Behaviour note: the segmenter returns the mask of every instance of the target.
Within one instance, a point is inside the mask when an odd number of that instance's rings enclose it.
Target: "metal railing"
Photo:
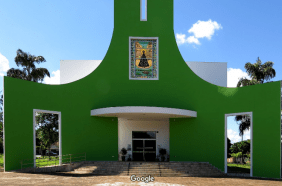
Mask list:
[[[85,161],[86,161],[86,152],[84,153],[68,154],[56,156],[50,156],[50,158],[49,160],[49,156],[44,156],[47,158],[41,159],[42,158],[28,159],[24,159],[20,161],[21,166],[21,170],[24,168],[30,168],[30,166],[26,167],[22,167],[26,165],[34,165],[34,167],[35,168],[51,166],[60,166],[62,165]],[[33,164],[36,162],[36,165]],[[81,155],[80,156],[76,156],[79,155]],[[82,155],[79,154],[84,154]],[[30,162],[32,163],[29,163]]]

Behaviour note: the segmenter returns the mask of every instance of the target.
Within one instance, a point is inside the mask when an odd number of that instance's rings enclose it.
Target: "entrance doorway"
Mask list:
[[[244,174],[248,175],[252,177],[253,173],[252,167],[253,163],[252,149],[253,145],[253,121],[252,112],[246,112],[242,113],[225,114],[225,173],[237,173]]]
[[[41,159],[42,157],[38,154],[37,156],[36,152],[36,148],[37,146],[41,146],[41,144],[44,144],[45,149],[47,149],[51,151],[47,153],[49,154],[48,155],[58,156],[59,158],[59,164],[62,165],[62,155],[61,134],[61,112],[55,111],[41,110],[37,109],[33,109],[33,148],[34,152],[33,159],[34,167],[36,167],[37,162],[36,160],[39,155]],[[57,145],[59,149],[57,153],[52,151],[50,150],[52,149],[57,149]],[[38,142],[39,138],[42,143]],[[52,144],[49,143],[52,142]],[[39,159],[38,162],[40,162]],[[53,152],[52,154],[50,153]]]
[[[156,132],[154,131],[132,131],[132,142],[133,148],[132,155],[133,161],[155,161],[156,157]]]

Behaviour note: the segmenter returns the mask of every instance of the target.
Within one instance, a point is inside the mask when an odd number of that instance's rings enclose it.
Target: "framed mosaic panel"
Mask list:
[[[158,80],[159,78],[159,74],[158,53],[158,38],[156,37],[130,37],[129,40],[129,79],[132,80]]]

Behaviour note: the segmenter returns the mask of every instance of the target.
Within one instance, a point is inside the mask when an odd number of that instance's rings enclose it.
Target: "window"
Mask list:
[[[140,18],[141,16],[140,20],[143,21],[147,21],[147,0],[140,0]]]
[[[156,139],[156,132],[154,131],[132,131],[132,138],[135,139]]]

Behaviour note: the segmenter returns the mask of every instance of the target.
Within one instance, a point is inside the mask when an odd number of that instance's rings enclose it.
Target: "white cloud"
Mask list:
[[[185,37],[186,37],[185,34],[176,34],[176,39],[178,44],[184,44],[186,42]]]
[[[9,61],[8,60],[5,56],[0,53],[0,76],[4,76],[4,72],[5,73],[10,69],[9,65]]]
[[[193,43],[199,45],[200,43],[198,39],[193,36],[189,36],[186,40],[186,35],[184,34],[176,34],[176,38],[178,45],[180,45],[186,43],[191,43],[189,44]]]
[[[250,130],[245,130],[244,133],[244,137],[243,135],[244,140],[250,139]]]
[[[194,43],[198,45],[200,45],[200,43],[198,39],[193,36],[189,36],[187,39],[187,42],[190,43]]]
[[[189,33],[193,33],[196,38],[205,38],[205,37],[209,39],[210,40],[216,29],[217,30],[222,29],[222,26],[215,21],[212,21],[211,19],[207,21],[200,21],[200,19],[197,23],[193,24],[192,28],[188,30]]]
[[[240,134],[239,133],[231,129],[228,129],[227,131],[227,135],[229,139],[230,139],[232,144],[237,142],[241,141],[242,137],[238,135]]]
[[[199,40],[197,39],[202,38],[206,38],[210,40],[214,34],[216,29],[217,30],[224,28],[220,24],[215,21],[212,21],[211,19],[207,21],[197,21],[197,23],[193,24],[193,25],[188,31],[188,33],[193,34],[192,36],[187,36],[184,34],[176,34],[176,36],[177,44],[180,45],[185,43],[194,44],[200,45],[201,44]]]
[[[54,71],[51,73],[51,77],[49,78],[50,77],[45,77],[43,83],[48,84],[60,84],[60,70],[56,70],[58,71]]]
[[[240,69],[228,68],[227,71],[227,87],[237,87],[237,84],[240,78],[245,77],[248,79],[251,79],[246,72],[244,72]]]
[[[229,139],[230,139],[232,144],[238,142],[242,141],[242,136],[239,136],[239,132],[235,131],[231,129],[228,129],[227,131],[227,135]],[[250,138],[250,130],[246,130],[244,131],[243,140],[251,139]]]

